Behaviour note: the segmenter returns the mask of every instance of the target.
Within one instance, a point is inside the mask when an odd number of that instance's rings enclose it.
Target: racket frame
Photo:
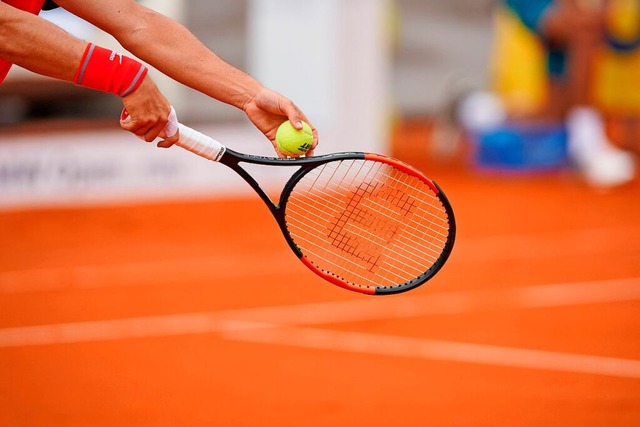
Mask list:
[[[414,168],[393,158],[377,154],[358,152],[345,152],[316,156],[285,159],[273,157],[259,156],[245,154],[226,148],[217,161],[232,169],[247,182],[267,206],[277,223],[288,245],[301,262],[316,274],[326,280],[338,286],[349,290],[371,295],[384,295],[400,293],[416,288],[426,282],[440,270],[447,260],[452,250],[455,241],[456,227],[455,218],[451,205],[443,191],[436,183]],[[376,287],[353,284],[323,270],[314,264],[304,255],[291,236],[287,227],[285,216],[286,208],[289,196],[296,185],[308,172],[323,164],[341,160],[369,160],[385,163],[403,172],[418,178],[430,188],[442,204],[446,212],[449,226],[447,240],[440,255],[430,268],[421,275],[406,283],[393,285]],[[269,166],[298,167],[283,187],[277,205],[253,176],[242,167],[241,163]]]

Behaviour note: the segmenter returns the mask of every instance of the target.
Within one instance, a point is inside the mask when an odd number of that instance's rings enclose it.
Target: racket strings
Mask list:
[[[422,209],[423,203],[418,203],[420,217],[422,220],[418,221],[411,217],[404,219],[416,230],[422,228],[427,217],[431,218],[430,224],[434,226],[430,228],[430,235],[433,241],[437,241],[438,247],[446,243],[448,232],[448,219],[442,206],[436,211]],[[336,215],[340,215],[345,209],[343,202],[344,193],[349,191],[347,185],[332,183],[338,191],[329,192],[327,187],[321,187],[317,185],[310,187],[321,192],[322,201],[326,204],[321,207],[324,211],[329,209],[329,205],[333,208]],[[369,199],[368,202],[375,206],[378,210],[377,214],[389,218],[389,212],[395,212],[386,204],[377,203],[375,200]],[[317,218],[323,218],[318,214],[319,206],[314,203],[306,202],[304,198],[299,198],[299,202],[308,208],[306,213],[313,215]],[[435,200],[428,203],[427,205],[431,210],[433,207],[433,203],[441,203],[431,192],[427,193]],[[410,233],[415,240],[413,243],[420,245],[422,240],[415,234]],[[406,183],[391,176],[391,179],[401,186],[406,186]],[[327,173],[323,171],[319,171],[318,176],[325,174]],[[401,177],[406,177],[410,175],[402,173]],[[378,166],[381,165],[376,162],[371,162]],[[434,253],[439,254],[440,250],[434,251]],[[376,179],[376,182],[382,183],[382,181]],[[308,198],[317,202],[317,198],[313,199]],[[443,232],[439,231],[440,229],[447,230]],[[368,174],[365,178],[371,178]],[[353,185],[353,179],[349,182]]]
[[[355,242],[360,250],[360,255],[362,252],[363,248],[362,241],[358,241],[358,238],[364,237],[366,241],[367,240],[371,241],[371,239],[367,239],[367,235],[362,233],[360,234],[356,232],[358,231],[362,231],[362,228],[356,226],[357,230],[348,230],[344,229],[342,230],[347,232],[346,233],[342,233],[353,240],[355,240]],[[409,244],[413,244],[413,243],[418,241],[417,237],[414,233],[410,233],[411,235],[411,241],[406,243]],[[372,230],[376,231],[375,230],[375,228],[377,228],[372,226],[376,224],[371,222],[370,223],[370,230],[368,231],[368,235],[370,236],[376,234],[371,231]],[[381,247],[379,244],[378,246],[373,248],[373,250],[377,250],[380,251]],[[395,224],[387,222],[386,226],[391,226],[392,228]],[[364,178],[367,179],[371,179],[370,174],[369,174]],[[347,206],[347,213],[349,210],[349,206]],[[367,233],[367,230],[365,230],[365,233]],[[405,264],[403,267],[407,267]],[[395,219],[398,220],[397,216]],[[378,212],[381,213],[385,213],[383,212]],[[388,214],[384,216],[388,216]],[[379,164],[375,164],[378,165],[379,167]],[[439,249],[438,252],[436,253],[439,253]]]
[[[309,188],[320,191],[325,191],[326,193],[322,195],[326,202],[331,204],[336,210],[336,212],[341,212],[345,209],[342,203],[345,190],[346,191],[350,191],[349,187],[345,184],[347,182],[337,181],[332,183],[331,190],[328,186],[322,187],[316,184],[317,178]],[[421,208],[423,213],[432,217],[435,222],[441,221],[443,219],[437,215],[443,211],[440,210],[436,213]],[[401,181],[391,175],[389,178],[397,183],[399,187],[407,186],[406,182]],[[318,179],[321,175],[327,175],[327,172],[323,170],[316,174]],[[383,211],[379,214],[383,214],[386,209],[382,204],[378,204],[379,208]],[[447,237],[447,233],[442,233],[440,234],[443,239],[443,244]],[[336,180],[336,176],[332,174],[328,180],[332,181]],[[318,208],[314,205],[309,204],[311,210]],[[410,176],[408,174],[402,173],[400,171],[402,177]],[[421,225],[414,220],[413,225],[416,226]],[[382,184],[384,181],[377,180],[375,181]],[[379,166],[380,164],[376,162],[372,162]],[[313,175],[312,171],[309,175]],[[371,203],[375,203],[375,201],[371,201]],[[355,173],[354,177],[358,175]],[[438,233],[435,229],[434,232]],[[375,180],[377,178],[371,178]],[[352,185],[353,181],[350,182]],[[426,188],[427,186],[423,183]],[[436,197],[432,194],[435,199]]]
[[[416,250],[427,256],[429,252],[437,257],[441,252],[440,248],[444,246],[446,242],[445,240],[434,236],[446,237],[443,233],[434,230],[430,240],[423,241],[414,233],[408,230],[405,231],[406,236],[400,236],[400,238],[404,238],[408,237],[414,239],[409,243],[414,245],[414,250]],[[308,206],[308,210],[303,207],[299,209],[306,211],[307,219],[323,220],[322,216],[318,215],[313,206]],[[378,239],[379,237],[368,229],[361,229],[362,237],[374,240]],[[298,222],[299,227],[304,227],[305,225],[311,223],[307,220],[299,221],[297,217],[292,215],[288,220],[289,221]],[[432,243],[426,247],[425,243]],[[319,234],[320,238],[325,235]],[[300,203],[304,205],[305,201]],[[408,222],[412,223],[415,221],[410,221]],[[358,228],[355,224],[354,228]]]
[[[430,186],[419,178],[382,162],[367,160],[342,160],[325,164],[307,173],[295,186],[287,200],[285,218],[288,230],[293,240],[307,258],[320,269],[342,280],[362,286],[390,286],[406,283],[422,275],[437,262],[448,240],[449,224],[446,210]]]

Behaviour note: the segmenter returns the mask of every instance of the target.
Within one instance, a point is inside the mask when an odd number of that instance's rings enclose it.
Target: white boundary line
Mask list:
[[[449,314],[457,314],[473,312],[506,309],[517,309],[594,304],[640,300],[640,277],[634,278],[558,284],[537,285],[522,287],[464,291],[415,295],[411,294],[389,297],[358,298],[353,300],[312,303],[287,306],[265,307],[231,311],[220,313],[226,318],[248,321],[265,322],[282,325],[309,325],[352,322]]]
[[[294,255],[289,250],[277,250],[267,254],[247,253],[242,255],[249,260],[242,270],[226,268],[237,259],[236,255],[219,254],[210,256],[178,258],[163,260],[138,261],[96,265],[86,265],[30,269],[0,272],[0,294],[18,294],[85,289],[110,288],[147,285],[151,286],[163,283],[162,277],[169,276],[173,277],[192,278],[197,281],[201,281],[209,276],[217,281],[222,281],[254,274],[262,276],[282,273],[282,260],[294,261]],[[204,271],[201,266],[208,266]],[[150,275],[153,279],[149,280]]]
[[[618,227],[573,229],[557,231],[549,231],[532,234],[510,234],[474,237],[466,237],[456,244],[455,255],[466,263],[477,262],[489,262],[497,260],[502,262],[532,259],[556,259],[566,257],[577,257],[594,255],[631,254],[640,252],[640,228],[635,224]]]
[[[498,366],[608,376],[636,379],[640,379],[640,360],[636,360],[524,349],[403,337],[329,330],[285,327],[256,330],[230,331],[222,335],[227,338],[241,341],[358,353],[373,355],[381,355]]]
[[[640,278],[565,284],[545,285],[487,291],[476,291],[429,295],[418,297],[378,298],[226,311],[157,316],[8,328],[0,329],[0,348],[92,342],[211,333],[231,340],[383,355],[547,370],[640,379],[640,360],[636,360],[484,345],[299,327],[298,325],[324,324],[468,312],[479,310],[524,308],[607,303],[619,301],[640,300]]]
[[[209,274],[220,280],[243,276],[247,272],[226,268],[232,260],[230,255],[217,254],[204,257],[190,257],[161,260],[132,261],[119,263],[38,268],[0,272],[0,295],[9,294],[60,291],[72,289],[103,288],[150,285],[162,282],[163,274],[155,274],[154,282],[148,280],[150,270],[175,275],[182,275],[196,280]],[[486,236],[474,238],[463,238],[458,241],[450,262],[450,266],[480,262],[485,263],[496,259],[505,260],[556,259],[560,257],[605,254],[627,254],[640,253],[640,227],[625,227],[570,230],[552,234]],[[283,272],[282,263],[294,260],[288,248],[267,254],[261,253],[245,253],[246,265],[257,274],[278,274]],[[552,235],[556,244],[550,247],[548,243]],[[623,236],[625,244],[621,246],[620,241]],[[204,264],[208,269],[201,269]],[[600,244],[594,245],[594,240]]]

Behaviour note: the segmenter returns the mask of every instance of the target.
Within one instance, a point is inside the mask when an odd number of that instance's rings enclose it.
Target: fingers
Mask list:
[[[311,149],[307,152],[306,156],[312,156],[314,150],[318,144],[318,134],[317,130],[302,111],[291,101],[289,100],[285,104],[286,106],[285,113],[287,116],[288,120],[292,123],[293,127],[299,130],[303,129],[302,121],[306,122],[311,127],[313,135],[313,141]]]
[[[138,115],[130,112],[129,118],[121,123],[122,129],[129,131],[147,142],[151,142],[158,138],[164,130],[168,122],[167,117],[169,112],[157,115],[146,114],[142,115]]]
[[[166,98],[160,92],[155,84],[148,75],[146,76],[139,87],[132,93],[123,98],[123,103],[128,116],[121,119],[121,126],[123,129],[133,133],[140,138],[148,142],[155,141],[158,137],[163,139],[157,146],[164,147],[168,147],[174,144],[178,140],[177,132],[171,131],[170,137],[165,133],[172,113],[176,122],[173,128],[177,127],[177,120],[174,112]]]
[[[169,148],[179,140],[179,133],[177,127],[177,121],[174,110],[171,107],[171,113],[161,113],[157,116],[150,115],[146,118],[140,119],[140,116],[135,116],[131,114],[125,108],[126,116],[121,119],[120,124],[123,129],[133,133],[141,139],[147,142],[152,142],[159,138],[162,140],[156,145],[161,148]],[[174,123],[171,122],[171,114],[173,114]]]
[[[311,148],[305,155],[309,156],[313,155],[314,151],[318,144],[318,133],[315,127],[304,114],[291,100],[276,92],[266,88],[264,88],[243,107],[245,113],[251,121],[271,142],[278,157],[288,157],[278,151],[275,141],[275,137],[279,126],[288,119],[291,122],[293,127],[298,130],[304,130],[303,121],[307,123],[312,128],[313,140]]]
[[[179,139],[179,131],[176,131],[174,135],[170,137],[166,137],[164,133],[165,132],[161,133],[160,137],[164,139],[158,143],[157,146],[161,148],[168,148],[175,144]]]
[[[307,153],[308,157],[309,156],[313,155],[313,149],[317,146],[318,142],[318,134],[317,130],[313,124],[309,120],[306,116],[292,101],[287,101],[288,106],[285,112],[288,119],[296,129],[301,130],[303,129],[302,121],[306,122],[311,127],[313,135],[313,141],[311,149]]]
[[[142,137],[146,142],[152,142],[161,135],[166,125],[167,121],[163,119],[158,118],[155,123],[150,124],[148,128],[144,133]]]
[[[275,141],[272,141],[272,144],[277,156],[277,157],[282,158],[287,158],[288,156],[283,153],[279,150]]]
[[[167,118],[167,123],[160,135],[163,140],[156,145],[161,148],[169,148],[179,140],[179,125],[177,115],[175,109],[172,107],[170,107],[170,112]]]
[[[301,111],[292,101],[287,99],[284,103],[283,107],[283,111],[287,118],[298,131],[303,129],[302,121],[309,122]]]
[[[312,130],[313,138],[313,142],[310,150],[307,152],[309,156],[313,155],[313,150],[317,147],[319,140],[318,132],[315,126],[312,124],[305,118],[305,122],[307,122],[311,128]]]
[[[313,136],[313,140],[311,148],[307,153],[306,155],[308,156],[312,156],[315,148],[317,147],[319,141],[318,132],[316,128],[307,118],[302,112],[301,114],[302,120],[308,124],[311,128]]]

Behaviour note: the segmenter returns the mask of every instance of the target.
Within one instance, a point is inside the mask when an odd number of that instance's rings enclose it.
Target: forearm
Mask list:
[[[73,81],[83,53],[86,43],[70,35],[58,27],[38,17],[0,3],[0,57],[10,62],[37,73],[62,80]]]
[[[212,52],[204,45],[188,30],[174,21],[154,12],[147,12],[145,19],[134,32],[125,32],[118,38],[125,48],[141,59],[155,67],[165,74],[177,81],[221,101],[242,109],[255,95],[262,87],[257,81],[245,73],[230,65]]]
[[[183,84],[223,102],[243,109],[263,87],[256,80],[227,63],[202,44],[192,33],[179,23],[131,0],[112,0],[108,2],[93,0],[58,0],[58,4],[76,15],[97,26],[113,36],[129,51],[166,75]]]

